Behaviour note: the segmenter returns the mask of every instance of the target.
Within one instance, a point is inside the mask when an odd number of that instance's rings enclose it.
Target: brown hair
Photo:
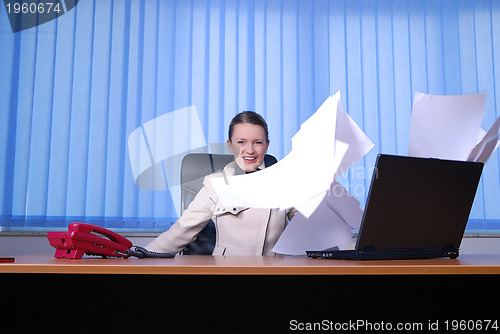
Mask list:
[[[232,120],[229,126],[229,132],[228,130],[229,140],[231,141],[234,125],[241,123],[248,123],[256,125],[259,125],[263,127],[265,131],[266,141],[267,143],[269,140],[268,127],[266,122],[261,115],[253,111],[243,111],[236,115]]]

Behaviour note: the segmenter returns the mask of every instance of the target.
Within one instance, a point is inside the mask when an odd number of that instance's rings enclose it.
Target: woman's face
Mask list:
[[[266,141],[266,136],[264,128],[262,126],[249,123],[239,123],[233,126],[232,138],[226,141],[229,149],[234,155],[235,161],[241,169],[247,172],[253,172],[262,164],[269,145],[269,141]]]

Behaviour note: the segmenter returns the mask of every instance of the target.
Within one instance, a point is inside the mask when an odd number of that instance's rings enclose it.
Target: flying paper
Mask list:
[[[486,93],[447,96],[441,95],[433,95],[416,92],[413,104],[408,155],[411,156],[428,158],[429,157],[454,160],[467,160],[476,143],[483,116],[486,97]]]
[[[279,162],[257,173],[227,177],[213,178],[212,183],[223,205],[259,208],[276,208],[285,209],[294,207],[307,218],[316,210],[334,180],[370,150],[375,145],[370,140],[344,110],[340,101],[340,91],[329,97],[311,117],[302,124],[299,130],[292,138],[292,151]]]
[[[488,132],[487,132],[480,128],[480,133],[485,133],[482,139],[475,147],[471,152],[467,160],[470,161],[475,161],[485,163],[489,158],[493,152],[499,145],[499,135],[498,133],[500,129],[500,118],[498,118]]]
[[[492,126],[487,132],[480,127],[483,116],[486,97],[486,92],[475,94],[446,96],[442,95],[432,95],[416,92],[413,105],[408,156],[431,157],[444,159],[481,162],[485,164],[499,144],[500,117]]]
[[[359,230],[363,214],[363,210],[359,201],[355,198],[341,185],[334,180],[329,190],[322,200],[317,209],[307,218],[298,212],[293,219],[292,219],[272,250],[274,252],[289,255],[304,255],[306,251],[313,249],[326,249],[336,245],[339,249],[346,249],[352,247],[352,238],[355,230]]]

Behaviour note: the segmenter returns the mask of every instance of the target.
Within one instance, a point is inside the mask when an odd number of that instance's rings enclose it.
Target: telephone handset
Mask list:
[[[135,256],[141,258],[147,257],[170,258],[176,255],[172,253],[161,253],[151,252],[139,246],[135,246],[127,239],[119,234],[99,226],[83,223],[71,223],[68,227],[68,231],[58,232],[48,232],[47,235],[50,245],[56,248],[55,257],[60,258],[81,259],[85,254],[90,255],[97,255],[105,257],[120,257],[127,258],[131,256]],[[130,249],[134,246],[135,250]]]

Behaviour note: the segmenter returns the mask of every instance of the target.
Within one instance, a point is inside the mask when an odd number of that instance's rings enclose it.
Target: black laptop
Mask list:
[[[483,168],[483,163],[409,157],[379,154],[377,158],[355,250],[339,250],[307,251],[307,256],[315,258],[364,260],[390,259],[414,259],[447,257],[458,258],[460,245],[474,199]]]

